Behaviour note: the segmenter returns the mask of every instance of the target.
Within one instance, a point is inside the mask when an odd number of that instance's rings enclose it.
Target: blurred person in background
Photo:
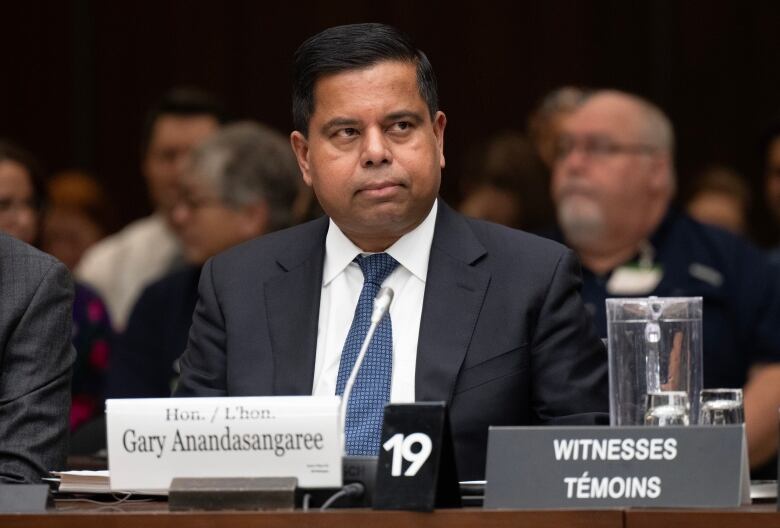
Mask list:
[[[696,177],[691,190],[688,194],[685,207],[689,215],[700,222],[720,227],[740,236],[746,236],[748,224],[748,212],[751,201],[751,195],[750,188],[741,175],[729,167],[716,165],[706,169]]]
[[[110,348],[113,337],[110,321],[103,302],[97,294],[84,285],[76,282],[73,309],[73,330],[72,339],[76,352],[71,390],[72,402],[70,413],[70,426],[73,431],[103,413],[104,382]],[[46,207],[46,189],[43,176],[38,164],[30,154],[9,142],[0,141],[0,230],[33,246],[38,242],[41,225],[41,219]]]
[[[506,132],[494,135],[471,161],[468,174],[474,175],[473,180],[467,180],[459,210],[468,216],[534,232],[546,232],[554,222],[554,208],[549,193],[550,172],[555,160],[555,151],[559,130],[563,119],[574,111],[587,95],[585,90],[568,85],[554,90],[543,97],[531,112],[527,124],[527,138],[517,132]]]
[[[161,277],[182,263],[181,249],[173,228],[172,213],[178,193],[179,181],[193,149],[214,133],[226,118],[222,104],[211,95],[194,89],[178,88],[165,95],[150,111],[143,128],[141,149],[142,169],[155,211],[152,215],[135,221],[117,233],[106,238],[86,252],[75,272],[78,278],[94,287],[106,300],[115,328],[121,332],[124,328],[131,309],[143,288],[151,282]]]
[[[606,337],[605,298],[610,297],[660,296],[664,297],[703,296],[703,387],[744,388],[745,419],[750,462],[754,478],[767,478],[776,472],[776,462],[770,462],[775,455],[778,441],[777,412],[780,403],[780,302],[776,274],[763,254],[742,238],[697,222],[670,206],[676,185],[673,161],[674,138],[671,123],[659,108],[636,96],[619,91],[598,91],[589,96],[562,124],[551,188],[563,240],[579,254],[583,267],[583,298],[594,316],[597,332]]]
[[[112,357],[109,378],[109,394],[113,397],[168,397],[177,378],[176,362],[186,347],[189,329],[198,295],[197,289],[201,266],[212,256],[232,246],[269,232],[290,226],[293,222],[293,209],[302,181],[296,160],[285,136],[263,125],[251,122],[242,122],[226,126],[209,139],[194,152],[189,167],[182,176],[181,193],[172,210],[172,219],[181,238],[187,266],[162,278],[145,289],[131,314],[126,332],[120,339],[116,352]]]
[[[761,143],[763,159],[765,202],[774,224],[772,229],[774,237],[770,251],[770,261],[776,265],[780,265],[780,241],[778,237],[780,233],[780,118],[769,125],[765,131]]]
[[[555,163],[556,149],[558,137],[563,120],[575,110],[584,100],[588,93],[586,89],[570,86],[564,86],[551,91],[542,98],[530,113],[527,124],[527,134],[538,155],[547,168],[551,171]]]
[[[478,152],[472,162],[473,166],[467,171],[476,177],[459,208],[460,212],[470,217],[483,219],[515,228],[536,231],[549,227],[553,223],[554,209],[549,194],[549,181],[547,171],[531,144],[521,133],[506,131],[491,137]]]
[[[44,206],[45,186],[42,170],[35,159],[30,154],[19,147],[7,141],[0,140],[0,230],[32,245],[37,245],[39,236],[40,213]]]
[[[103,188],[95,178],[85,172],[72,170],[59,173],[53,176],[47,183],[48,203],[43,220],[41,249],[63,262],[70,270],[74,270],[85,251],[108,234],[113,224],[109,198]]]

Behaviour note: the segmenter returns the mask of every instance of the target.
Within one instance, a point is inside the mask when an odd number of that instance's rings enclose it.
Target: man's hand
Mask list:
[[[778,439],[778,408],[780,408],[780,364],[765,364],[752,367],[750,371],[748,381],[744,389],[744,397],[745,419],[750,465],[752,469],[758,467],[769,461],[777,453]]]

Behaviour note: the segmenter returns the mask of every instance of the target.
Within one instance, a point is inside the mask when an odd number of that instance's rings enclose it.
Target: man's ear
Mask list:
[[[671,157],[665,154],[657,156],[652,160],[651,187],[653,191],[661,193],[673,193],[675,185],[675,177]]]
[[[311,185],[311,179],[309,157],[309,148],[307,139],[300,131],[293,131],[290,136],[290,140],[293,151],[295,155],[305,183],[309,188]]]
[[[438,110],[434,116],[432,123],[434,135],[435,135],[439,152],[440,162],[440,167],[445,168],[444,145],[444,132],[447,120],[445,114]]]

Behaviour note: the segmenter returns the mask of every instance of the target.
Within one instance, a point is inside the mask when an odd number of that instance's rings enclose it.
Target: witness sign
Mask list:
[[[487,484],[484,504],[486,508],[599,508],[632,506],[653,507],[735,507],[749,501],[749,486],[747,460],[744,442],[744,425],[723,426],[647,427],[491,427],[489,433],[486,474]]]

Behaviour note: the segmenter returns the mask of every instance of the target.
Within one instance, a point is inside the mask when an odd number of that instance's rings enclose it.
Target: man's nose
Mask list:
[[[173,161],[173,166],[174,172],[177,178],[180,178],[183,173],[185,172],[189,165],[191,150],[187,149],[181,149],[176,155]]]
[[[586,149],[582,147],[583,146],[576,143],[571,145],[564,151],[559,151],[556,156],[556,160],[554,164],[554,171],[568,173],[573,172],[578,173],[587,160],[587,156]]]
[[[180,228],[188,223],[190,208],[181,201],[183,200],[178,200],[174,205],[170,213],[171,220],[175,227]]]
[[[379,165],[388,164],[392,162],[392,153],[385,136],[382,130],[376,129],[367,129],[364,133],[361,157],[361,166],[366,167],[381,166]]]

